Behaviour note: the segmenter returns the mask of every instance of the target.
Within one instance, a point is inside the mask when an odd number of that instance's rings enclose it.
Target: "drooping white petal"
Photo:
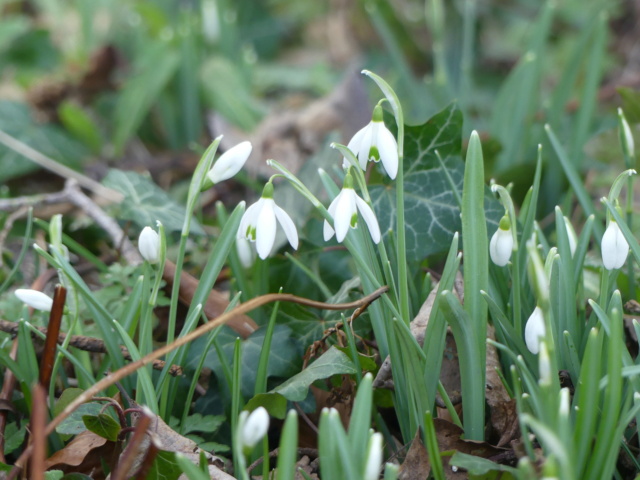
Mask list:
[[[367,125],[358,131],[352,138],[349,142],[347,146],[356,157],[357,159],[361,147],[362,141],[369,126]],[[349,160],[345,157],[343,157],[343,168],[347,168],[350,164]],[[366,161],[365,163],[365,169],[366,167]],[[361,162],[360,164],[361,168],[362,166]]]
[[[513,236],[511,230],[504,230],[499,227],[490,240],[490,257],[495,264],[501,267],[507,265],[511,256],[513,247]]]
[[[525,342],[527,347],[531,353],[536,354],[539,352],[540,346],[540,338],[545,336],[546,331],[542,309],[537,306],[527,321],[525,328]]]
[[[374,433],[369,440],[368,451],[363,478],[365,480],[377,480],[380,476],[380,467],[381,469],[383,451],[382,448],[382,442],[383,438],[381,433]]]
[[[51,311],[53,300],[48,296],[42,292],[36,290],[30,289],[17,289],[14,293],[17,298],[30,307],[37,310],[46,311]]]
[[[247,234],[250,227],[253,229],[256,225],[258,216],[262,208],[264,201],[261,197],[258,201],[247,208],[240,222],[237,235],[238,237],[242,237],[252,241],[256,240]]]
[[[358,158],[360,166],[362,170],[366,170],[369,159],[369,154],[371,147],[373,139],[373,122],[371,122],[362,130],[364,130],[360,143],[357,147],[358,148],[357,152],[354,152]]]
[[[384,124],[381,124],[378,130],[377,138],[374,140],[377,146],[381,160],[385,170],[391,179],[395,179],[397,174],[399,161],[398,156],[398,148],[396,140],[392,133],[388,130]]]
[[[380,242],[381,236],[380,228],[375,214],[369,205],[362,199],[356,195],[355,199],[358,209],[366,223],[373,241],[377,244]]]
[[[323,233],[324,241],[327,241],[332,238],[335,232],[334,230],[326,219],[323,226]],[[328,212],[335,221],[335,211],[339,200],[340,194],[335,197],[328,208]]]
[[[274,201],[270,198],[262,198],[263,204],[257,218],[256,227],[256,246],[258,254],[262,260],[267,258],[270,253],[275,241],[276,227],[276,219],[274,211]]]
[[[274,211],[277,219],[282,227],[289,242],[292,247],[297,251],[298,245],[298,236],[296,228],[294,223],[289,215],[281,208],[274,203]]]
[[[252,151],[252,146],[249,141],[245,141],[236,145],[221,155],[207,174],[210,180],[215,184],[231,178],[241,170]]]
[[[249,268],[253,265],[255,258],[255,251],[248,240],[243,236],[238,236],[236,240],[236,249],[240,262],[245,269]]]
[[[602,238],[601,249],[603,264],[607,270],[618,269],[624,265],[629,251],[629,246],[618,225],[614,220],[611,220]]]
[[[141,231],[138,241],[138,245],[139,251],[144,260],[148,261],[149,263],[154,264],[159,261],[160,253],[160,238],[158,233],[150,227],[148,226]]]
[[[340,243],[344,240],[350,228],[353,215],[356,214],[355,191],[350,188],[343,188],[339,195],[339,199],[335,209],[334,222],[334,227],[336,234],[336,240]]]
[[[264,407],[258,407],[246,417],[244,415],[240,418],[243,420],[241,428],[241,441],[243,446],[247,448],[252,448],[264,437],[268,430],[269,426],[269,415]]]

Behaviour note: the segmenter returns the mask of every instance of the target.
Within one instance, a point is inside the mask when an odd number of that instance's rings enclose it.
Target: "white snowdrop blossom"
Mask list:
[[[365,471],[363,477],[364,480],[377,480],[380,476],[380,470],[382,462],[382,453],[383,455],[382,444],[383,438],[381,433],[373,433],[369,441],[368,454],[365,467]]]
[[[269,426],[269,415],[267,411],[264,407],[259,407],[249,414],[246,410],[241,413],[239,425],[240,425],[240,438],[243,448],[252,449],[267,433]]]
[[[236,251],[241,264],[246,269],[250,268],[253,264],[255,260],[256,253],[250,242],[244,237],[238,237],[236,240]]]
[[[266,259],[272,250],[275,241],[276,231],[276,220],[282,227],[289,242],[295,250],[298,246],[298,236],[296,228],[290,216],[281,208],[276,205],[273,199],[273,186],[270,182],[265,185],[262,196],[259,200],[248,208],[241,219],[237,236],[246,238],[248,240],[256,243],[257,252],[261,259]]]
[[[328,209],[329,213],[333,219],[334,226],[333,229],[327,220],[324,220],[323,235],[326,242],[335,234],[337,240],[340,244],[344,240],[350,227],[357,228],[358,210],[367,224],[372,239],[376,244],[380,242],[381,234],[378,222],[372,209],[363,199],[358,196],[353,188],[353,180],[350,174],[347,173],[342,190],[331,203]]]
[[[537,305],[533,312],[527,321],[525,328],[525,342],[527,347],[531,353],[535,354],[539,353],[540,347],[540,338],[545,336],[546,330],[542,309]]]
[[[366,170],[368,161],[382,162],[385,170],[391,179],[395,179],[397,174],[399,161],[397,141],[393,135],[385,126],[383,120],[382,107],[378,104],[374,109],[371,122],[356,133],[348,144],[348,147],[358,159],[359,164],[362,169]],[[350,164],[346,158],[342,161],[345,168]]]
[[[252,146],[249,141],[245,141],[236,145],[222,154],[214,164],[210,171],[206,174],[213,184],[219,183],[232,177],[238,173],[243,167],[252,151]]]
[[[51,310],[53,302],[52,298],[42,292],[31,289],[17,289],[14,293],[17,298],[30,307],[37,310],[49,312]]]
[[[612,218],[602,238],[601,249],[603,265],[608,270],[619,269],[624,265],[629,251],[629,246],[618,225]]]
[[[506,214],[501,220],[497,231],[493,235],[490,241],[490,257],[495,264],[501,267],[505,266],[509,262],[512,252],[514,243],[510,220]]]
[[[160,257],[160,237],[158,233],[147,225],[140,234],[138,241],[138,245],[139,251],[144,260],[148,261],[149,263],[154,264],[158,262]]]

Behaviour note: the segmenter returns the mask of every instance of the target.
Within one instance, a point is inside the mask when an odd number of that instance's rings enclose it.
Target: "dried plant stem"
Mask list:
[[[223,314],[184,336],[176,339],[173,343],[164,346],[150,353],[139,360],[127,365],[116,371],[106,376],[92,387],[85,391],[72,402],[56,417],[48,424],[45,430],[46,435],[51,434],[59,424],[81,405],[103,390],[133,373],[144,366],[180,347],[184,346],[217,327],[222,325],[238,315],[244,314],[266,304],[276,302],[290,302],[313,308],[328,310],[347,310],[368,305],[388,291],[389,286],[383,286],[359,300],[353,302],[337,304],[331,304],[315,301],[289,294],[273,293],[254,298]],[[14,467],[8,476],[8,480],[15,479],[32,452],[28,446],[15,463]]]

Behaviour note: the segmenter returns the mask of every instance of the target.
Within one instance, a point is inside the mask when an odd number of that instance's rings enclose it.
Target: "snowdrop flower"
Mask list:
[[[509,262],[512,252],[514,243],[510,220],[507,215],[504,215],[500,221],[498,230],[494,233],[490,241],[490,257],[495,264],[501,267],[505,266]]]
[[[525,342],[527,347],[531,353],[536,354],[540,351],[540,338],[545,336],[546,332],[545,324],[542,309],[537,305],[533,312],[527,321],[525,328]]]
[[[150,227],[148,226],[141,231],[138,241],[138,246],[140,253],[144,260],[148,261],[149,263],[154,264],[158,262],[160,257],[160,237],[158,233]]]
[[[620,229],[615,220],[611,219],[607,228],[602,238],[601,249],[603,265],[607,270],[618,269],[624,265],[629,251],[629,246]]]
[[[244,237],[238,237],[236,240],[236,249],[240,262],[245,269],[250,268],[254,263],[256,254],[254,249],[249,241]]]
[[[250,415],[248,411],[243,411],[240,415],[239,425],[240,427],[240,440],[244,449],[251,449],[264,437],[268,430],[269,424],[269,416],[267,410],[263,407],[257,407]]]
[[[252,151],[252,146],[249,141],[245,141],[236,145],[221,155],[207,174],[207,176],[212,183],[217,184],[234,176],[241,170]]]
[[[368,453],[365,468],[364,477],[363,475],[364,480],[377,480],[380,475],[380,471],[382,460],[382,442],[383,438],[381,433],[373,433],[369,441]]]
[[[382,161],[385,170],[391,179],[395,179],[398,169],[398,148],[396,140],[392,133],[388,130],[384,124],[383,119],[382,107],[378,104],[374,109],[372,119],[370,123],[356,133],[348,144],[348,147],[358,159],[360,167],[365,171],[369,160],[376,162]],[[346,157],[343,161],[343,166],[347,167],[349,163]]]
[[[349,172],[345,177],[343,188],[336,198],[332,201],[328,209],[329,213],[333,219],[334,227],[333,229],[327,220],[325,220],[323,230],[324,240],[327,241],[335,234],[337,240],[340,244],[344,239],[350,227],[357,228],[358,211],[361,213],[370,232],[372,239],[376,244],[380,242],[381,235],[379,225],[372,209],[365,201],[356,194],[353,188],[353,178]]]
[[[280,223],[289,242],[295,250],[298,246],[298,236],[294,223],[288,214],[281,208],[276,205],[273,199],[273,184],[270,182],[265,185],[262,196],[259,200],[248,208],[241,219],[237,236],[246,238],[248,240],[256,243],[257,252],[261,259],[266,259],[274,245],[276,232],[276,220]]]
[[[32,308],[43,311],[51,312],[53,301],[50,297],[43,293],[39,291],[31,289],[17,289],[14,293],[18,299],[19,299],[27,305]]]

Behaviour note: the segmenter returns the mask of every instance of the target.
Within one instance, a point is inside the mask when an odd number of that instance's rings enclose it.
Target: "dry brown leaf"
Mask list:
[[[501,368],[498,356],[497,349],[491,345],[487,345],[486,370],[486,387],[485,394],[490,416],[489,424],[492,430],[491,436],[498,439],[496,445],[500,447],[507,445],[513,440],[519,437],[520,433],[515,399],[510,398],[496,370]],[[489,338],[495,340],[495,331],[492,326],[488,326],[487,334]]]
[[[416,432],[416,436],[415,436],[404,460],[400,468],[398,480],[424,480],[428,476],[431,467],[428,453],[422,442],[421,437],[419,432]]]
[[[95,479],[101,479],[105,477],[102,472],[101,463],[101,459],[110,459],[114,452],[116,444],[94,433],[87,430],[77,435],[62,449],[56,452],[44,462],[47,470],[54,469],[61,470],[66,473],[76,472],[90,475]]]

